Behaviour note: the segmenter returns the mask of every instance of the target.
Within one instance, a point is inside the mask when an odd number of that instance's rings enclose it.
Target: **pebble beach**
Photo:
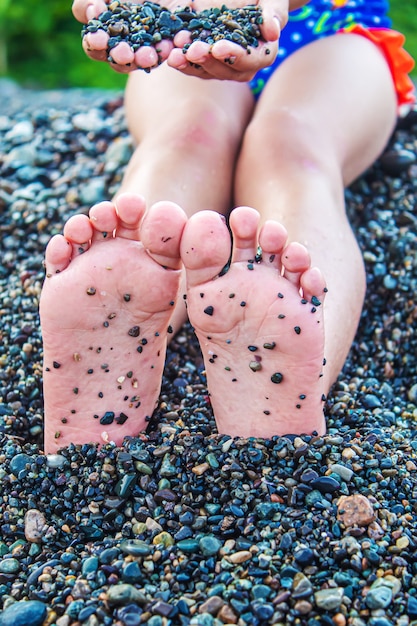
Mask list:
[[[346,191],[348,212],[366,262],[368,290],[359,330],[344,368],[326,401],[327,436],[279,437],[268,439],[234,439],[216,434],[200,349],[190,326],[185,326],[169,345],[159,404],[146,432],[117,446],[72,445],[51,456],[43,454],[42,343],[37,310],[44,273],[42,262],[46,244],[72,214],[87,211],[93,203],[113,197],[134,147],[125,126],[122,94],[84,90],[33,92],[0,80],[0,399],[0,626],[221,626],[225,624],[327,626],[417,626],[417,107],[401,120],[382,157]]]

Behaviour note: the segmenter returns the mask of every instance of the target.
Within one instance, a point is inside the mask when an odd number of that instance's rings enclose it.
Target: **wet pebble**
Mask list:
[[[334,588],[324,589],[315,592],[314,597],[315,602],[317,606],[321,609],[328,611],[333,610],[339,608],[342,602],[344,592],[343,588],[335,587]]]
[[[115,606],[125,605],[134,602],[140,604],[146,604],[146,598],[142,592],[132,585],[126,583],[122,583],[110,587],[107,592],[107,600],[110,605],[117,605]]]
[[[342,496],[339,501],[337,514],[338,518],[346,527],[359,526],[367,526],[375,520],[375,513],[372,505],[368,498],[360,494],[355,494],[351,496]]]
[[[27,541],[35,543],[40,543],[46,531],[46,519],[44,514],[40,511],[36,509],[30,509],[26,512],[24,521],[25,525],[24,531]]]
[[[8,606],[0,615],[0,626],[39,626],[43,623],[47,613],[47,605],[41,602],[34,600],[24,601],[16,602]]]
[[[386,152],[382,155],[380,160],[382,168],[389,174],[395,176],[406,170],[416,162],[416,154],[410,150],[401,149],[397,150],[391,150]]]

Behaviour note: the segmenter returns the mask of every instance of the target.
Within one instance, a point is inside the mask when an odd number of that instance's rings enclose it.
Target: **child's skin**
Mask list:
[[[264,62],[264,56],[247,55],[227,48],[238,57],[232,66],[192,45],[185,57],[203,67],[174,70],[184,63],[183,51],[171,49],[167,61],[149,73],[134,71],[129,75],[125,102],[128,124],[137,146],[114,202],[93,206],[89,217],[78,215],[69,220],[62,235],[52,239],[46,251],[47,277],[41,299],[41,318],[44,341],[45,447],[48,453],[68,444],[109,439],[120,444],[125,436],[140,433],[158,400],[169,324],[177,332],[188,315],[196,331],[204,357],[211,400],[219,432],[237,436],[268,436],[292,433],[324,433],[323,400],[341,370],[353,340],[366,294],[363,260],[346,215],[343,190],[379,156],[395,126],[397,99],[388,65],[379,48],[362,36],[341,34],[316,41],[293,53],[273,74],[256,105],[246,82]],[[264,3],[271,38],[279,36],[274,14],[283,28],[286,22],[287,2]],[[73,13],[81,22],[102,12],[101,1],[74,0]],[[231,271],[218,277],[230,254],[230,236],[222,217],[234,206],[230,219],[234,240]],[[248,261],[255,258],[258,242],[263,247],[263,259],[248,270]],[[90,50],[90,57],[100,58],[100,51]],[[139,336],[127,332],[138,325]],[[183,292],[189,309],[184,309]],[[276,53],[275,43],[267,44]]]

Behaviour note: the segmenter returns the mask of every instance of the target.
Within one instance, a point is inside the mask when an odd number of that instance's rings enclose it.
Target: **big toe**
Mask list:
[[[191,217],[186,224],[182,237],[180,250],[182,261],[186,270],[188,286],[192,286],[206,282],[218,276],[229,260],[231,247],[230,235],[223,216],[213,211],[200,211]]]
[[[180,244],[183,231],[188,217],[180,206],[172,202],[166,201],[160,201],[151,206],[149,210],[145,215],[140,227],[140,236],[142,244],[150,256],[159,264],[170,269],[180,269],[181,265],[180,250]]]

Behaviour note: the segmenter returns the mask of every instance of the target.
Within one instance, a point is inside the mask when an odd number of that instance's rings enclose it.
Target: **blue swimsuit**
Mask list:
[[[412,90],[412,84],[407,75],[404,79],[404,69],[407,74],[414,64],[411,58],[401,47],[405,37],[395,31],[390,30],[391,21],[387,14],[390,4],[385,0],[312,0],[304,6],[290,13],[289,20],[280,37],[278,54],[273,64],[259,71],[249,84],[253,94],[257,97],[277,67],[291,54],[302,47],[316,40],[340,32],[351,32],[360,34],[370,39],[384,51],[391,69],[399,98],[399,103],[411,102],[415,99],[409,94],[400,94],[399,91]],[[403,85],[397,86],[397,78],[402,78],[401,82],[407,82],[407,88]],[[404,67],[404,55],[408,56],[408,67]],[[403,76],[396,76],[400,64]]]

